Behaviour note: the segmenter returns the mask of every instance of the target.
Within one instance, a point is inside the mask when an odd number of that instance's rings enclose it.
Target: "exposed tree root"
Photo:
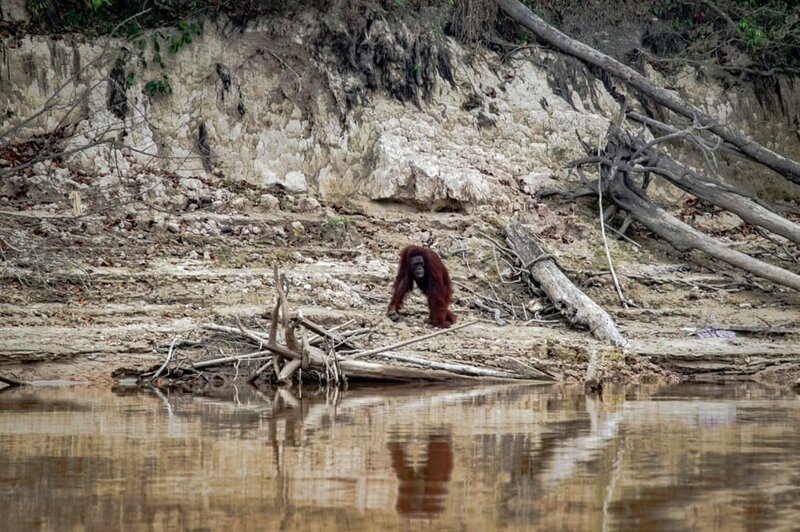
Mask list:
[[[642,139],[634,137],[621,129],[613,128],[610,140],[616,147],[615,151],[628,152],[621,156],[629,161],[620,168],[624,171],[644,173],[651,172],[660,175],[686,192],[729,211],[737,215],[748,223],[765,228],[794,242],[800,244],[800,225],[794,223],[771,210],[758,199],[731,186],[696,173],[652,147],[653,143],[645,143]],[[630,159],[636,155],[635,161]]]
[[[772,230],[793,240],[800,237],[800,228],[795,224],[781,217],[747,196],[727,185],[709,180],[692,172],[650,147],[654,142],[646,144],[612,125],[604,152],[600,155],[592,154],[588,157],[571,163],[575,166],[599,164],[601,173],[602,187],[613,204],[680,251],[699,250],[717,259],[755,275],[800,291],[800,275],[732,249],[709,236],[678,220],[656,205],[647,197],[644,188],[648,182],[650,172],[655,172],[668,178],[688,191],[698,191],[707,201],[724,208],[729,208],[751,223]],[[566,195],[573,198],[588,195],[600,195],[599,184],[595,181],[574,192]],[[636,174],[644,174],[644,187],[640,187],[632,177]]]

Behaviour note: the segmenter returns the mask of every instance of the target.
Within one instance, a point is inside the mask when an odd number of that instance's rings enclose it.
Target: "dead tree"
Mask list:
[[[800,184],[800,163],[780,155],[759,144],[733,128],[720,122],[675,93],[663,89],[655,85],[642,74],[599,51],[566,35],[548,24],[517,0],[498,0],[498,5],[509,17],[530,30],[539,38],[559,50],[600,68],[657,103],[693,121],[703,128],[708,129],[752,159],[776,171],[794,183]]]
[[[699,250],[715,258],[755,275],[800,291],[800,275],[734,250],[672,216],[650,200],[646,194],[647,174],[653,172],[667,176],[687,187],[690,183],[695,190],[705,189],[705,197],[715,204],[724,203],[752,223],[791,237],[796,237],[798,230],[796,225],[768,210],[729,187],[704,179],[692,172],[680,171],[681,166],[662,154],[652,151],[627,133],[611,125],[607,144],[601,153],[592,153],[593,149],[589,148],[590,156],[573,162],[573,166],[598,165],[600,169],[600,179],[567,196],[573,198],[585,195],[595,195],[601,193],[617,207],[680,251]],[[642,184],[636,183],[635,176],[642,176]]]

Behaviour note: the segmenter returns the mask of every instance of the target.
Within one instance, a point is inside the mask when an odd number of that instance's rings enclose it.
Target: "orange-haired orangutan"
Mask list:
[[[437,254],[430,249],[412,245],[401,250],[399,268],[394,284],[394,291],[388,308],[387,315],[391,320],[396,321],[400,318],[398,312],[402,306],[405,296],[413,290],[414,282],[427,298],[430,320],[433,325],[443,328],[448,328],[456,322],[456,315],[449,310],[452,294],[452,287],[447,269]]]

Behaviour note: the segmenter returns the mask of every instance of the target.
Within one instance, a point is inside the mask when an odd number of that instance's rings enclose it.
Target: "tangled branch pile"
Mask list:
[[[354,338],[371,332],[368,328],[343,330],[348,323],[332,329],[327,329],[303,316],[289,311],[287,301],[288,281],[275,266],[276,299],[270,315],[270,328],[268,333],[246,328],[239,321],[238,328],[211,323],[202,325],[203,329],[244,340],[255,346],[258,350],[247,354],[191,363],[180,363],[173,358],[177,341],[173,342],[163,363],[139,375],[139,385],[172,386],[187,380],[207,380],[202,371],[218,366],[238,364],[243,361],[263,360],[262,364],[246,378],[251,384],[264,377],[279,384],[308,379],[333,385],[346,385],[348,379],[357,379],[402,382],[407,381],[433,381],[485,379],[496,380],[521,379],[543,381],[554,381],[558,378],[545,368],[536,367],[531,361],[509,361],[507,370],[450,362],[437,362],[414,355],[392,351],[401,347],[473,325],[474,321],[390,345],[370,350],[359,349],[354,342]],[[359,360],[368,357],[388,359],[391,363]],[[279,340],[279,328],[283,331],[283,344]]]

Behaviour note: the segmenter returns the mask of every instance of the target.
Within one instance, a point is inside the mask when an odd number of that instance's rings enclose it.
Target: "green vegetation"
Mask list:
[[[672,61],[680,59],[690,62],[712,63],[730,71],[759,75],[770,75],[780,72],[797,73],[800,62],[800,4],[781,0],[737,0],[705,1],[683,0],[660,0],[651,3],[650,9],[657,21],[648,41],[661,59]]]
[[[709,63],[737,73],[760,75],[800,71],[800,3],[789,0],[622,0],[580,2],[576,0],[521,0],[545,19],[579,39],[589,42],[597,31],[636,26],[646,29],[643,40],[650,59],[662,63],[663,68],[672,68],[683,63]],[[79,32],[91,35],[117,34],[131,39],[143,54],[147,43],[146,61],[164,68],[161,49],[175,52],[192,41],[200,29],[190,21],[219,13],[228,13],[238,24],[258,15],[277,15],[304,5],[312,8],[327,9],[344,4],[357,15],[366,6],[389,13],[403,10],[420,13],[425,20],[437,20],[443,31],[465,42],[473,42],[492,37],[493,32],[502,33],[508,41],[523,45],[533,40],[526,32],[501,17],[497,18],[496,7],[492,1],[462,0],[353,0],[346,3],[324,0],[164,0],[155,3],[149,0],[28,0],[26,4],[31,19],[30,30],[36,32]],[[176,28],[171,33],[158,35],[159,43],[147,42],[138,32],[158,28]],[[165,87],[152,85],[153,90],[160,92]],[[420,67],[412,65],[410,74]],[[630,51],[621,50],[620,58]]]
[[[333,216],[328,216],[324,222],[325,225],[332,226],[345,226],[350,225],[351,221],[350,217],[343,215],[337,215]]]
[[[199,35],[203,31],[200,23],[181,20],[175,25],[175,30],[154,30],[148,38],[144,38],[142,28],[132,23],[125,24],[126,38],[135,45],[140,64],[144,67],[155,65],[163,72],[161,78],[147,81],[144,87],[144,91],[148,96],[161,95],[168,95],[172,93],[172,88],[168,76],[164,73],[166,66],[161,51],[165,45],[170,54],[174,54],[183,47],[193,42],[192,35]],[[130,85],[133,81],[135,76],[132,70],[126,74],[126,82]],[[148,50],[150,59],[148,64]]]
[[[159,94],[164,95],[168,95],[172,93],[172,88],[168,76],[164,75],[161,80],[151,80],[146,83],[144,87],[144,91],[147,95],[152,96]]]
[[[737,24],[737,28],[742,35],[748,48],[753,49],[757,49],[763,44],[764,38],[764,30],[752,19],[742,19]]]
[[[596,46],[605,52],[625,61],[642,56],[669,72],[686,64],[710,66],[738,75],[769,76],[781,73],[800,73],[800,2],[788,0],[605,0],[547,0],[521,0],[540,16],[573,37]],[[518,27],[512,27],[503,32],[508,40],[521,44],[525,42],[525,36]],[[641,43],[624,37],[629,29],[644,30]],[[613,38],[607,38],[606,33],[620,32]]]

